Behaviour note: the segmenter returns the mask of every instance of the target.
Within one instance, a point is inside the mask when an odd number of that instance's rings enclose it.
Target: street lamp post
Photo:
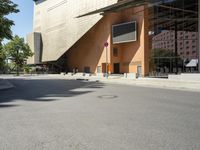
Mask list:
[[[177,25],[177,21],[175,21],[175,62],[176,72],[174,73],[178,74],[178,42],[177,44],[178,40],[177,42],[178,38],[178,32]]]
[[[109,43],[107,41],[106,43],[105,41],[104,46],[106,49],[106,77],[108,80],[108,47]]]

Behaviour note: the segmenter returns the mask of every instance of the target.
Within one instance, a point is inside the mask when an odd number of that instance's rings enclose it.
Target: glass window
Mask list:
[[[187,72],[188,68],[185,66],[189,63],[191,59],[198,59],[198,48],[199,50],[198,41],[198,0],[160,0],[159,3],[155,4],[154,7],[150,8],[150,31],[155,34],[152,34],[149,36],[150,40],[150,46],[151,52],[149,65],[150,67],[150,75],[165,75],[171,73],[176,73]],[[197,66],[191,70],[197,71]]]
[[[118,48],[113,48],[113,55],[114,57],[118,57]]]

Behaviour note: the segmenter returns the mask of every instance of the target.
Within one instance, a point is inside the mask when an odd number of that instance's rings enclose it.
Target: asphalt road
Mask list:
[[[200,93],[171,90],[120,85],[104,84],[96,82],[92,82],[69,80],[30,78],[14,79],[9,80],[15,85],[15,88],[8,90],[0,91],[0,150],[200,150]]]

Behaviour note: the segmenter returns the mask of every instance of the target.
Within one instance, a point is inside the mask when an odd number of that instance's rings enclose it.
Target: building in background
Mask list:
[[[199,52],[198,49],[199,46],[197,45],[199,44],[197,38],[198,40],[198,32],[191,32],[181,31],[177,31],[177,40],[178,40],[177,44],[177,48],[178,56],[180,56],[183,60],[184,58],[191,59],[196,59]],[[166,50],[173,52],[175,51],[175,39],[170,39],[175,37],[175,32],[168,30],[163,30],[162,32],[158,34],[153,37],[152,48],[153,49],[162,49],[168,51]]]
[[[81,72],[92,73],[104,73],[107,71],[112,74],[135,73],[141,76],[186,72],[188,71],[186,65],[193,59],[199,59],[198,20],[198,0],[110,0],[35,0],[34,19],[34,27],[33,32],[27,36],[28,42],[30,46],[35,53],[34,58],[30,58],[29,64],[43,64],[49,67],[50,70],[58,71],[68,71],[72,72],[75,67]],[[197,72],[197,66],[192,69]]]
[[[150,61],[150,75],[159,75],[176,73],[176,74],[180,73],[189,72],[198,72],[198,66],[197,62],[193,67],[188,67],[188,63],[193,60],[199,60],[199,20],[198,15],[199,11],[198,6],[198,0],[164,0],[158,2],[158,4],[150,8],[151,16],[149,19],[150,24],[149,29],[151,34],[150,34],[149,38],[151,42],[150,48],[151,52]]]

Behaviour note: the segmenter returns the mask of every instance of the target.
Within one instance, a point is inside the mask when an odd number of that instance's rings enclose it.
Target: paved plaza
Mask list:
[[[115,84],[92,81],[69,79],[37,76],[33,77],[10,78],[8,81],[13,84],[14,88],[0,91],[0,150],[200,150],[200,92],[164,89]]]

